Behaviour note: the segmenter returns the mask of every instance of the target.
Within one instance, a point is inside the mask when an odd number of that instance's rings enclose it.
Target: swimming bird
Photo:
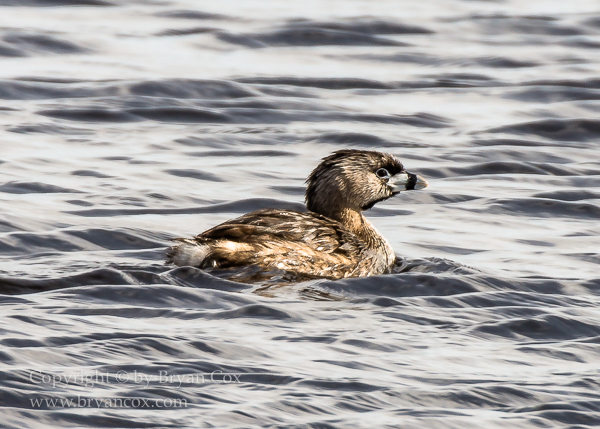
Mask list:
[[[395,254],[390,244],[361,213],[377,204],[403,191],[423,189],[428,185],[424,178],[406,171],[402,163],[393,155],[376,151],[356,150],[339,150],[324,158],[308,177],[305,198],[307,212],[278,209],[261,209],[222,223],[192,238],[177,238],[178,243],[167,250],[167,262],[180,266],[194,266],[203,269],[254,266],[262,270],[284,270],[300,276],[319,277],[334,279],[390,273],[395,261]]]

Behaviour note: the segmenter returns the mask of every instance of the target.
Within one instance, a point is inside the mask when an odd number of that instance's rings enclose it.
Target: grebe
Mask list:
[[[429,184],[422,177],[408,172],[397,158],[390,154],[373,151],[357,150],[339,150],[324,158],[308,177],[305,201],[308,212],[300,212],[278,209],[261,209],[228,221],[206,231],[191,239],[177,238],[178,243],[167,250],[167,262],[180,266],[227,268],[250,266],[258,267],[262,270],[284,270],[299,276],[318,277],[334,279],[390,273],[395,261],[394,251],[388,242],[361,213],[379,203],[405,190],[416,190],[424,188]]]

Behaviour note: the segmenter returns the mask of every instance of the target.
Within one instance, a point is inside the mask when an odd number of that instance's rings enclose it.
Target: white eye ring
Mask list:
[[[379,168],[375,173],[378,178],[383,179],[389,179],[391,176],[388,170],[384,168]]]

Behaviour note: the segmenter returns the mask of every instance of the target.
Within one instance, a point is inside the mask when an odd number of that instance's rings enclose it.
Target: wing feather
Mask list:
[[[318,252],[347,254],[351,253],[360,254],[365,245],[357,237],[345,228],[342,224],[312,212],[304,213],[286,210],[268,209],[255,211],[235,219],[228,221],[206,231],[195,237],[196,242],[201,243],[211,242],[215,240],[223,240],[253,244],[276,243],[280,246],[285,246],[285,242],[296,243],[303,243],[311,249]]]

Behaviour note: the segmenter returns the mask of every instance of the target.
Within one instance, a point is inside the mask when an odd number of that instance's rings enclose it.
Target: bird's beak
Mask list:
[[[402,172],[395,175],[391,177],[389,184],[392,188],[393,192],[399,192],[407,190],[419,190],[427,187],[428,183],[423,177],[418,175],[406,172]]]

